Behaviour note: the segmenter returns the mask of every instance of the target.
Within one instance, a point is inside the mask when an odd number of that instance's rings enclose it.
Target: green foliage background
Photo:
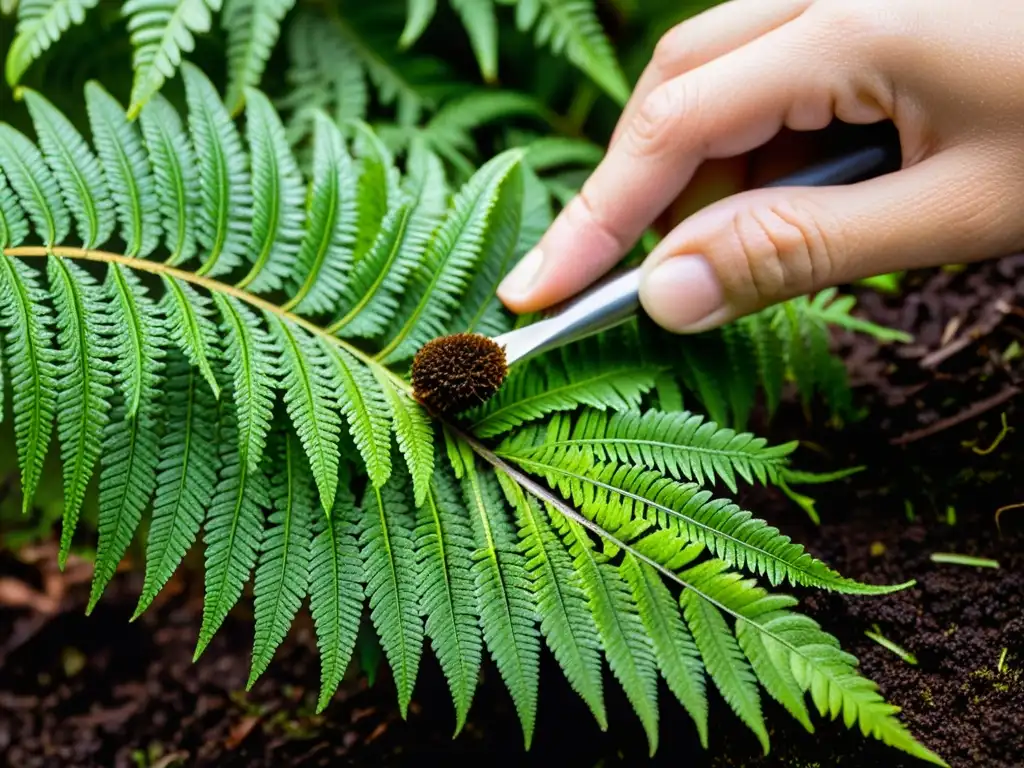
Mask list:
[[[96,541],[92,610],[127,550],[137,546],[147,567],[137,614],[145,610],[191,549],[203,548],[207,598],[196,658],[250,586],[256,611],[251,684],[265,671],[297,612],[307,604],[316,625],[322,664],[321,710],[327,708],[364,628],[380,641],[405,713],[427,641],[450,682],[456,735],[464,725],[484,658],[493,660],[515,704],[528,748],[538,712],[538,655],[549,650],[604,729],[604,663],[630,699],[654,752],[658,743],[658,676],[690,714],[706,746],[708,681],[769,750],[760,697],[765,691],[812,731],[808,706],[932,763],[943,761],[916,741],[831,635],[796,610],[797,599],[771,590],[787,585],[875,595],[907,586],[873,586],[846,579],[731,500],[743,483],[789,485],[812,479],[789,464],[795,444],[774,446],[745,430],[758,402],[773,415],[788,384],[838,419],[854,416],[843,365],[828,351],[831,329],[838,326],[898,341],[899,335],[853,318],[851,299],[833,291],[799,299],[694,339],[667,338],[642,320],[516,368],[498,397],[456,422],[437,422],[409,396],[408,363],[420,344],[447,331],[498,333],[517,323],[493,297],[498,280],[537,238],[596,161],[630,87],[662,32],[700,6],[580,0],[415,0],[364,5],[320,0],[4,0],[7,90],[0,97],[0,324],[3,328],[4,422],[27,513],[61,518],[61,565],[77,531]]]

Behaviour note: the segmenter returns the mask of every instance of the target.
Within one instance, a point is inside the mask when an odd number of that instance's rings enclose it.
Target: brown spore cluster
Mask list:
[[[486,336],[474,333],[458,333],[431,340],[417,352],[412,365],[412,380],[414,395],[427,407],[439,414],[454,414],[484,403],[496,393],[504,381],[508,371],[504,349]]]

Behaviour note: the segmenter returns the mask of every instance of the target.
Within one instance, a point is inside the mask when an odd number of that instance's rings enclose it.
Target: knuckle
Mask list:
[[[737,288],[753,306],[759,307],[814,291],[830,283],[834,272],[833,256],[837,249],[834,235],[829,236],[819,223],[819,217],[812,215],[806,207],[790,201],[781,201],[765,207],[744,209],[733,217],[729,234],[730,250],[730,272],[744,284]]]
[[[662,74],[669,75],[679,69],[679,63],[686,58],[685,47],[682,40],[683,36],[681,32],[683,26],[681,23],[667,32],[656,42],[651,60],[654,67]]]
[[[687,89],[681,82],[669,82],[656,87],[642,102],[633,122],[631,133],[635,148],[641,154],[649,154],[661,151],[671,145],[679,132],[678,128],[684,115],[691,111],[688,104]]]

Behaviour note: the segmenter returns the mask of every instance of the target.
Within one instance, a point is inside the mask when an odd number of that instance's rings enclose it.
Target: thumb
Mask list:
[[[907,169],[852,185],[820,188],[789,187],[752,190],[718,201],[681,223],[651,252],[642,268],[640,303],[655,322],[673,332],[686,333],[705,331],[782,301],[887,272],[967,262],[1010,253],[1024,246],[1024,232],[1019,213],[1024,203],[1024,190],[1018,165],[990,148],[957,147],[933,156]]]

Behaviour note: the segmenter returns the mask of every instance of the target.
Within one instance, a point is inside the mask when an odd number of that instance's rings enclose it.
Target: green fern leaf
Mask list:
[[[525,747],[530,748],[536,716],[540,645],[536,626],[537,606],[526,561],[519,549],[516,535],[493,473],[479,473],[469,460],[462,483],[465,502],[472,525],[476,547],[472,557],[481,626],[485,642],[512,697],[522,725]]]
[[[138,128],[127,121],[123,106],[96,81],[89,81],[85,88],[86,104],[94,142],[105,174],[120,226],[121,239],[125,242],[125,255],[131,257],[147,257],[159,246],[161,232],[161,217],[155,182]]]
[[[390,423],[391,417],[385,397],[371,373],[351,353],[321,339],[319,342],[331,365],[335,381],[332,387],[338,394],[341,409],[347,421],[352,438],[363,460],[372,483],[378,488],[384,485],[392,472]]]
[[[282,354],[279,373],[284,391],[284,402],[306,455],[319,492],[321,504],[326,511],[333,508],[337,486],[340,424],[330,367],[320,345],[314,343],[308,333],[289,320],[284,320],[267,311],[265,315]]]
[[[166,247],[169,252],[168,265],[175,265],[189,261],[196,255],[198,245],[196,220],[201,202],[197,158],[179,115],[164,97],[157,93],[142,110],[139,119],[145,144],[154,170],[154,177],[160,212],[162,216]]]
[[[302,447],[290,431],[283,435],[279,435],[275,461],[267,463],[266,471],[272,473],[270,491],[273,511],[268,518],[269,526],[264,534],[254,584],[255,635],[250,674],[246,687],[248,691],[266,669],[288,630],[308,590],[309,580],[311,537],[311,511],[315,508],[309,474],[302,455]]]
[[[198,238],[208,254],[196,274],[213,277],[227,273],[242,264],[248,252],[252,201],[248,161],[237,129],[209,79],[199,68],[185,61],[182,68],[189,111],[189,124],[197,156],[201,199]]]
[[[227,50],[229,83],[225,100],[232,114],[237,114],[246,102],[248,88],[258,84],[263,74],[266,64],[279,37],[281,22],[295,4],[295,0],[226,0],[221,20],[222,27],[227,31]]]
[[[93,610],[130,544],[154,489],[152,481],[159,461],[158,416],[157,398],[163,367],[163,328],[155,306],[133,273],[114,263],[109,269],[105,289],[111,301],[111,327],[116,354],[115,387],[120,393],[109,422],[104,428],[99,496],[99,531],[94,574],[87,614]]]
[[[211,488],[215,488],[220,464],[216,441],[216,405],[210,392],[204,385],[200,372],[182,356],[174,355],[167,363],[165,404],[167,428],[160,441],[153,508],[146,551],[145,579],[132,621],[143,613],[170,578],[195,540],[205,519]]]
[[[70,227],[70,217],[61,196],[58,183],[48,168],[41,152],[21,133],[8,125],[0,123],[0,166],[37,234],[46,246],[53,246],[62,242],[67,238]]]
[[[584,342],[564,351],[558,363],[546,357],[513,370],[497,395],[487,403],[470,414],[473,432],[482,438],[504,433],[524,423],[557,411],[573,410],[584,404],[602,410],[628,411],[639,407],[642,395],[653,388],[659,368],[651,366],[645,367],[634,359],[616,359],[605,351],[600,343]]]
[[[211,317],[213,311],[210,307],[211,301],[183,281],[162,274],[165,293],[161,300],[162,312],[167,319],[168,336],[175,346],[183,351],[191,363],[199,368],[216,398],[220,397],[220,386],[214,374],[211,361],[218,357],[219,343],[217,327]]]
[[[428,245],[419,270],[414,274],[399,316],[401,321],[386,347],[378,355],[378,359],[389,362],[405,359],[433,337],[445,335],[450,314],[458,309],[460,300],[482,255],[482,246],[496,214],[496,205],[506,184],[518,189],[521,197],[522,175],[518,173],[520,152],[510,149],[482,167],[456,196],[451,210]],[[521,198],[513,194],[511,198],[519,207]]]
[[[521,32],[534,27],[536,44],[549,46],[554,53],[564,56],[586,74],[620,105],[625,104],[629,94],[629,88],[616,58],[615,53],[598,20],[592,0],[511,0],[516,6],[516,25]]]
[[[768,733],[763,720],[756,678],[736,640],[720,611],[706,599],[691,590],[684,590],[681,600],[685,617],[709,674],[728,704],[758,738],[766,755],[770,748]]]
[[[361,619],[363,598],[363,574],[357,541],[359,516],[349,486],[348,471],[343,471],[335,499],[335,505],[329,515],[317,514],[313,523],[314,538],[311,549],[309,594],[310,610],[316,630],[321,660],[321,687],[317,707],[318,714],[325,709],[337,688],[351,660]]]
[[[58,564],[64,569],[87,486],[99,455],[105,427],[109,421],[109,397],[113,394],[111,364],[105,357],[109,352],[111,330],[107,304],[94,279],[77,265],[51,255],[48,260],[48,276],[53,293],[58,339],[62,353],[59,363],[57,406],[57,432],[61,447],[64,482],[64,511]]]
[[[555,526],[561,533],[581,580],[600,633],[611,670],[622,686],[646,732],[651,756],[656,752],[658,743],[657,666],[654,644],[645,629],[628,586],[616,569],[606,558],[594,550],[592,542],[578,523],[551,512]]]
[[[341,338],[373,337],[385,332],[399,306],[399,298],[414,264],[411,251],[404,249],[413,212],[409,205],[401,205],[386,215],[374,244],[364,258],[356,265],[351,277],[350,292],[356,298],[350,309],[327,328]]]
[[[305,201],[305,187],[302,176],[287,141],[280,118],[267,97],[258,91],[247,87],[245,91],[248,141],[252,161],[253,205],[252,234],[250,249],[255,256],[251,270],[237,285],[255,293],[277,290],[283,286],[295,268],[296,258],[302,238],[303,212]]]
[[[688,412],[667,413],[656,410],[611,413],[583,408],[572,424],[572,416],[557,416],[549,422],[544,439],[532,449],[531,456],[570,448],[584,450],[594,461],[610,462],[655,470],[676,479],[692,480],[700,486],[720,480],[733,492],[737,491],[737,475],[747,482],[778,483],[781,474],[788,466],[788,457],[798,445],[794,442],[772,446],[763,438],[721,427],[701,415]]]
[[[347,294],[347,281],[351,270],[357,212],[355,196],[353,190],[356,176],[353,162],[338,128],[325,114],[317,113],[314,145],[314,176],[307,220],[307,229],[297,256],[295,293],[284,306],[285,310],[295,309],[303,314],[331,312]]]
[[[356,222],[356,236],[353,251],[353,262],[358,265],[374,244],[385,217],[392,203],[397,204],[401,195],[398,169],[394,168],[394,158],[383,142],[369,126],[360,120],[347,120],[354,133],[353,149],[358,162],[358,176],[356,202],[357,213]]]
[[[452,7],[459,15],[467,33],[482,76],[485,82],[492,83],[496,81],[498,72],[498,25],[493,0],[451,0]]]
[[[360,544],[371,617],[394,676],[401,715],[405,718],[414,687],[422,651],[423,623],[419,614],[419,590],[412,513],[405,494],[401,475],[396,473],[384,487],[367,489],[362,507]]]
[[[854,594],[884,594],[905,588],[910,584],[874,586],[844,578],[773,527],[727,500],[713,498],[711,492],[693,484],[684,484],[642,468],[594,462],[591,456],[578,449],[551,452],[542,458],[524,456],[504,446],[498,454],[519,464],[529,471],[542,474],[567,498],[571,498],[584,514],[612,530],[635,518],[648,520],[677,533],[688,541],[706,544],[714,555],[733,565],[766,576],[774,586],[788,580],[791,584],[817,587]]]
[[[482,655],[482,645],[472,567],[472,553],[474,546],[471,532],[465,521],[462,501],[455,483],[440,469],[432,473],[433,482],[417,512],[415,533],[420,589],[420,602],[425,621],[425,630],[448,681],[456,713],[455,736],[463,729],[476,686]]]
[[[0,295],[2,302],[0,318],[7,330],[3,347],[12,384],[15,439],[21,475],[21,485],[23,497],[22,510],[26,515],[31,508],[51,439],[58,387],[57,357],[53,347],[53,318],[45,302],[46,295],[39,286],[37,273],[17,259],[4,256],[0,259]]]
[[[213,297],[222,317],[226,338],[227,371],[233,378],[234,400],[237,411],[237,428],[238,450],[250,469],[255,472],[259,466],[266,444],[266,438],[269,430],[274,397],[274,376],[277,366],[276,351],[270,338],[254,314],[237,299],[214,292]]]
[[[78,25],[84,22],[87,12],[98,5],[99,0],[21,0],[18,4],[18,22],[15,30],[16,36],[7,53],[6,66],[6,77],[8,85],[14,88],[30,65],[55,43],[73,25]]]
[[[418,508],[425,503],[434,465],[434,447],[432,426],[424,409],[408,395],[398,391],[394,385],[382,372],[375,368],[372,371],[387,399],[393,419],[393,428],[400,451],[404,457],[410,474],[414,491],[414,505]]]
[[[112,201],[98,160],[73,124],[44,97],[31,89],[23,88],[24,98],[35,127],[41,149],[61,189],[65,203],[76,220],[78,236],[85,248],[90,249],[107,240],[113,231],[115,218]]]
[[[783,384],[785,379],[785,355],[781,339],[772,326],[772,312],[762,311],[743,318],[739,321],[749,339],[754,350],[761,387],[765,394],[765,403],[769,419],[774,416],[781,401]]]
[[[678,605],[661,578],[652,566],[637,559],[634,555],[627,553],[620,568],[635,598],[640,616],[653,644],[658,665],[669,687],[690,714],[697,728],[702,746],[708,746],[708,711],[704,675],[704,665],[694,640],[682,619]]]
[[[732,573],[722,573],[720,565],[712,561],[682,574],[686,580],[699,580],[706,595],[737,616],[736,634],[755,666],[755,670],[775,667],[762,680],[774,697],[780,699],[798,718],[802,703],[794,701],[797,694],[793,684],[802,692],[809,692],[818,712],[834,719],[842,715],[847,728],[859,725],[862,733],[935,765],[946,766],[942,758],[919,743],[895,716],[900,709],[884,701],[874,683],[858,674],[856,658],[842,651],[836,638],[822,631],[817,623],[808,617],[789,611],[798,602],[790,596],[769,594],[749,580]],[[760,637],[760,643],[751,642],[754,635]]]
[[[166,79],[171,78],[182,61],[182,55],[194,51],[195,35],[209,33],[212,28],[212,13],[220,10],[222,0],[125,0],[121,14],[128,19],[127,28],[134,51],[133,58],[134,82],[132,88],[129,118],[134,119],[145,105],[162,87]]]
[[[437,4],[436,0],[407,0],[407,7],[406,20],[398,44],[400,49],[408,49],[418,40],[429,25],[436,12]]]
[[[29,234],[29,227],[25,215],[14,194],[8,185],[6,179],[0,170],[0,249],[19,246]]]
[[[590,708],[602,731],[607,729],[607,717],[603,696],[601,639],[580,580],[565,549],[552,528],[545,514],[505,474],[497,474],[498,479],[515,510],[526,570],[530,573],[535,587],[541,631],[570,684]]]
[[[237,437],[244,420],[233,413],[234,409],[225,404],[219,440],[221,466],[217,483],[205,522],[206,566],[203,617],[194,659],[199,659],[215,633],[239,598],[256,562],[264,533],[262,509],[269,506],[268,483],[261,466],[251,467],[249,443]],[[209,487],[204,493],[209,496]]]

